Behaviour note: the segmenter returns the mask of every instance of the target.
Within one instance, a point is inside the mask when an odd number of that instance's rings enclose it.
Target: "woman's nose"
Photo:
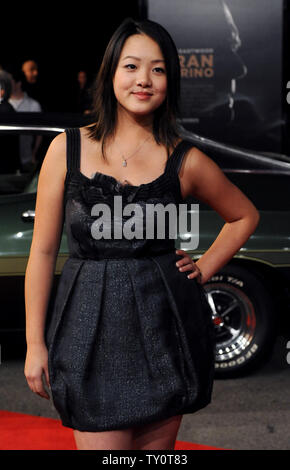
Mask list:
[[[142,74],[142,76],[139,76],[136,81],[136,84],[143,87],[147,86],[151,86],[152,85],[150,77],[146,74]]]

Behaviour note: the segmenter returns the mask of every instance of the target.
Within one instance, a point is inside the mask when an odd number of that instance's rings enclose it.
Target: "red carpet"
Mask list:
[[[73,431],[69,428],[64,428],[59,420],[5,411],[0,411],[0,450],[77,450],[74,442]],[[188,442],[176,441],[175,450],[203,450],[218,449],[220,448],[206,446]]]

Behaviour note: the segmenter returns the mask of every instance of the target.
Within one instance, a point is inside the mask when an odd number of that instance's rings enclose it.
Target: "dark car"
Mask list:
[[[216,333],[216,374],[223,377],[247,373],[259,365],[269,357],[277,334],[287,335],[289,331],[290,307],[289,283],[290,277],[290,202],[289,194],[290,160],[288,156],[255,152],[206,139],[181,128],[182,134],[217,163],[231,181],[236,184],[252,201],[260,212],[260,221],[256,230],[231,261],[204,284]],[[24,339],[25,321],[24,296],[24,278],[32,237],[38,173],[50,141],[67,127],[80,127],[84,122],[69,122],[65,125],[26,124],[0,125],[0,153],[1,149],[1,136],[41,135],[43,139],[36,166],[25,172],[16,168],[15,173],[0,175],[0,206],[1,228],[0,233],[1,247],[0,266],[2,313],[0,323],[0,343],[4,345],[9,332]],[[190,196],[186,201],[189,215],[193,204],[199,204],[199,244],[196,250],[187,250],[195,261],[210,247],[225,222],[216,212]],[[68,254],[65,226],[57,260],[53,290],[57,287],[60,272]],[[186,238],[187,233],[180,233],[175,247],[185,249],[182,244]],[[9,158],[9,155],[0,154],[0,158]]]

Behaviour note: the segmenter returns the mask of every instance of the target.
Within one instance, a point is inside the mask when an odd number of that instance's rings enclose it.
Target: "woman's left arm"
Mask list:
[[[190,151],[186,163],[186,183],[189,189],[189,193],[199,200],[207,204],[221,216],[226,222],[222,228],[214,242],[195,264],[200,270],[202,274],[202,284],[229,262],[232,258],[246,242],[254,231],[259,223],[260,215],[256,208],[243,192],[228,179],[218,165],[210,158],[194,146]]]

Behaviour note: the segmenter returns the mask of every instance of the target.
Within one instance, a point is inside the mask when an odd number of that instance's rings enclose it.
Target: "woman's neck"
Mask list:
[[[117,119],[115,131],[115,137],[119,138],[119,140],[123,140],[125,135],[126,140],[130,142],[134,142],[142,140],[148,136],[153,133],[153,116],[151,115],[140,116],[130,113],[125,110],[119,110],[117,114]]]

